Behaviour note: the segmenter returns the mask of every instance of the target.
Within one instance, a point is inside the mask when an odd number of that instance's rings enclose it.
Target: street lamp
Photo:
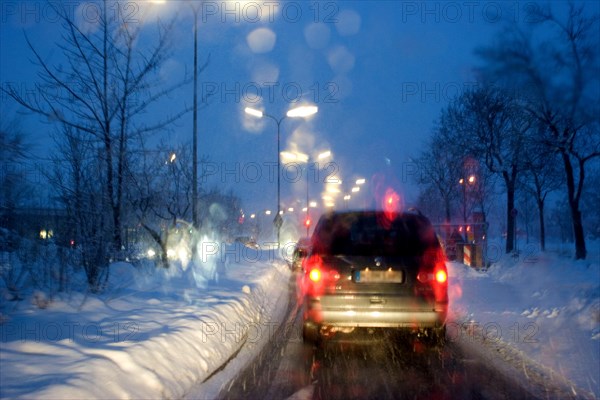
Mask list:
[[[290,110],[284,116],[279,119],[262,111],[248,107],[246,107],[244,111],[248,114],[257,118],[267,117],[276,122],[277,126],[277,213],[274,220],[274,223],[277,228],[277,240],[278,248],[280,245],[280,234],[281,226],[283,222],[280,211],[281,211],[280,192],[280,178],[281,174],[280,165],[280,129],[282,121],[286,118],[308,117],[318,112],[318,106],[301,106]]]
[[[469,185],[471,186],[475,184],[477,178],[473,175],[471,175],[466,178],[461,178],[459,179],[459,183],[462,187],[463,197],[463,220],[466,225],[467,220],[466,203],[466,186]]]
[[[198,138],[198,126],[197,122],[198,106],[198,95],[197,91],[198,79],[198,63],[197,59],[198,47],[198,16],[199,8],[192,6],[194,21],[194,46],[193,65],[194,69],[193,74],[193,142],[193,171],[192,180],[193,184],[192,191],[192,222],[195,228],[198,228],[199,223],[198,218]]]
[[[198,5],[190,4],[193,14],[194,21],[193,30],[193,44],[194,48],[193,55],[193,119],[192,168],[192,223],[195,228],[198,228],[199,223],[198,212],[198,128],[197,124],[198,106],[198,92],[197,88],[198,84],[198,15],[200,11],[200,7]],[[151,3],[158,5],[162,5],[167,2],[164,0],[152,0]]]

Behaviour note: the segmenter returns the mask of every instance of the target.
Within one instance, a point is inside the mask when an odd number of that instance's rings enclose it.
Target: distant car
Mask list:
[[[300,238],[294,247],[292,255],[291,266],[292,270],[297,270],[301,269],[302,262],[307,255],[310,250],[311,245],[310,238],[306,237],[304,238]]]
[[[311,249],[302,266],[304,272],[299,280],[299,290],[303,303],[303,337],[306,342],[316,342],[341,332],[348,333],[357,328],[391,328],[414,332],[436,344],[443,343],[445,336],[445,325],[448,309],[448,278],[444,254],[430,221],[418,212],[392,214],[376,211],[359,211],[355,212],[331,212],[322,216],[315,228],[311,241]]]
[[[241,243],[245,246],[254,249],[259,249],[260,246],[258,244],[253,236],[241,236],[235,238],[235,242]]]

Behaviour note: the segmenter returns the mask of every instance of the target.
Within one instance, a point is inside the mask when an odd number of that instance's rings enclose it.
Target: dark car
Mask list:
[[[304,237],[305,238],[300,238],[294,247],[291,260],[291,267],[293,271],[301,269],[302,261],[308,254],[310,250],[311,244],[310,238]]]
[[[304,310],[303,334],[305,341],[314,342],[341,332],[347,333],[359,328],[391,328],[414,332],[436,343],[443,343],[448,306],[448,279],[444,254],[430,221],[418,212],[390,213],[375,211],[357,211],[353,212],[331,212],[322,216],[317,225],[311,239],[311,251],[302,263],[304,273],[299,281]]]

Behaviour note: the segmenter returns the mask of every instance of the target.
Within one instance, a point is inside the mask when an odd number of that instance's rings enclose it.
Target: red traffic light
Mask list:
[[[306,218],[308,219],[305,219],[304,224],[306,227],[309,227],[311,223],[311,222],[310,218]]]

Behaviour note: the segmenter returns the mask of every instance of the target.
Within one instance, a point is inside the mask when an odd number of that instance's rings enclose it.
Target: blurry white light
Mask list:
[[[329,201],[333,200],[333,197],[328,195],[323,195],[322,198],[324,200]]]
[[[267,215],[271,215],[271,211],[270,210],[266,210],[265,213]]]
[[[317,207],[317,202],[313,201],[312,200],[309,204],[309,207],[313,208]]]
[[[335,203],[331,202],[326,202],[325,205],[327,207],[334,207],[335,205]]]
[[[293,207],[289,207],[288,210],[288,212],[293,212],[294,210],[294,208]]]
[[[326,190],[327,192],[332,193],[340,193],[340,189],[335,187],[328,187]]]
[[[334,175],[333,176],[329,176],[325,181],[326,183],[333,184],[342,184],[342,180],[338,177]]]
[[[365,183],[367,181],[363,178],[359,179],[356,180],[356,185],[361,185]]]
[[[308,209],[309,208],[306,207],[302,208],[302,212],[306,212]]]
[[[167,252],[167,257],[170,258],[174,258],[176,254],[175,250],[173,249],[168,249]]]
[[[296,153],[297,159],[298,161],[303,163],[307,163],[309,159],[309,156],[306,154],[300,153]]]
[[[327,151],[323,152],[318,155],[318,159],[320,160],[328,157],[331,156],[331,151]]]
[[[356,186],[357,187],[354,187],[350,190],[354,193],[359,192],[360,190],[360,188]]]
[[[286,113],[287,117],[306,117],[314,114],[318,112],[318,107],[316,106],[302,106],[290,110]]]
[[[251,214],[250,217],[252,219],[253,219],[257,216],[255,214]]]
[[[297,155],[294,153],[289,152],[285,151],[282,151],[280,154],[283,159],[295,160],[297,159]]]
[[[180,261],[185,262],[189,257],[187,250],[183,248],[180,248],[178,251],[178,257]]]
[[[174,162],[176,158],[176,154],[174,153],[172,153],[169,160],[172,164]]]
[[[258,110],[248,107],[246,107],[244,111],[248,114],[259,118],[262,118],[264,114],[262,111]]]
[[[283,159],[289,161],[295,161],[302,162],[304,163],[308,161],[309,157],[308,155],[301,153],[297,152],[293,152],[283,151],[280,154]]]
[[[247,35],[246,40],[247,43],[252,52],[258,54],[262,54],[270,52],[274,47],[276,42],[277,36],[271,29],[263,27],[255,29]]]
[[[156,254],[155,250],[151,248],[147,250],[147,255],[149,258],[153,258]]]
[[[279,213],[279,215],[283,215],[283,210],[280,210]]]
[[[350,200],[351,199],[351,195],[345,195],[343,199],[346,200]]]

